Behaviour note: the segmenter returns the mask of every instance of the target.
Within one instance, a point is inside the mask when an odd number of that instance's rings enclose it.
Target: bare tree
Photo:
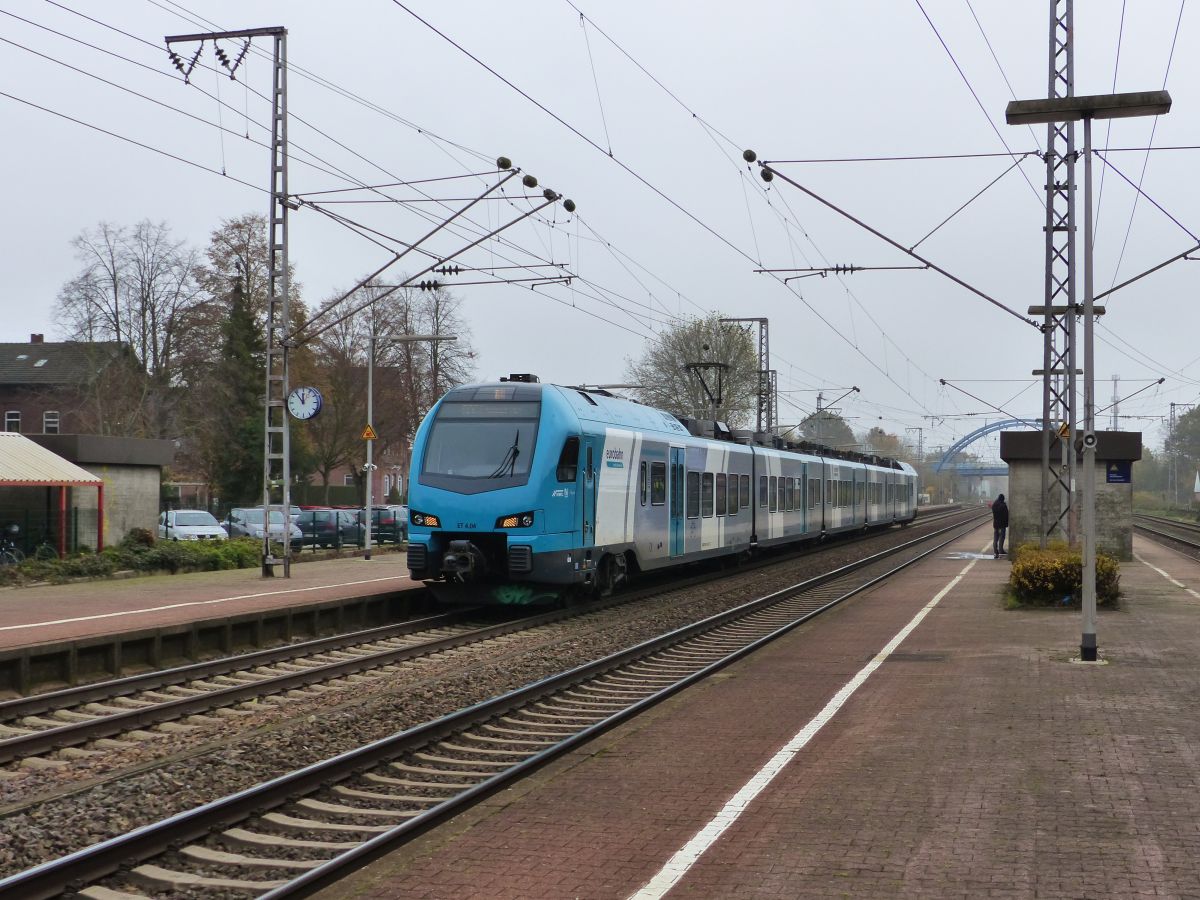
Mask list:
[[[93,380],[80,387],[80,411],[84,427],[93,432],[143,436],[169,436],[175,429],[176,390],[181,381],[178,350],[188,344],[191,317],[201,298],[193,276],[195,252],[171,237],[168,225],[144,220],[131,228],[102,223],[76,237],[73,243],[83,269],[60,290],[57,309],[67,338],[94,344],[95,367]]]
[[[709,398],[690,364],[700,362],[720,363],[727,366],[722,375],[721,403],[715,417],[734,427],[745,427],[753,418],[759,381],[757,350],[747,330],[719,321],[724,314],[715,313],[706,318],[690,320],[662,333],[657,342],[649,345],[639,360],[627,360],[627,379],[640,386],[634,392],[640,402],[666,410],[680,416],[710,418],[714,415]],[[715,392],[715,373],[711,372],[704,375]]]
[[[473,355],[469,329],[460,314],[460,302],[446,291],[423,292],[414,288],[389,292],[371,283],[354,292],[329,313],[335,318],[365,305],[361,312],[321,333],[314,343],[314,380],[326,398],[321,415],[307,423],[303,430],[311,442],[314,469],[327,489],[332,472],[345,464],[357,469],[362,427],[366,422],[366,372],[371,334],[375,334],[374,387],[374,420],[372,424],[379,436],[375,448],[381,459],[408,446],[423,416],[443,393],[471,377]],[[456,335],[456,343],[415,342],[399,340],[414,334]]]

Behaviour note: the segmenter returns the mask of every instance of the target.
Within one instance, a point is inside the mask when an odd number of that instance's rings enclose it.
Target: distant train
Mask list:
[[[916,471],[907,463],[786,443],[773,436],[731,433],[720,423],[685,419],[596,390],[542,384],[531,375],[514,375],[500,383],[464,386],[449,391],[428,414],[415,435],[409,484],[409,570],[447,596],[504,603],[530,603],[582,592],[606,595],[635,574],[819,538],[829,534],[911,521],[915,517]]]

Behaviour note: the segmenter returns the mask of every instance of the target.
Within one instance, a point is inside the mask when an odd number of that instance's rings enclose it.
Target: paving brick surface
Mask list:
[[[1200,897],[1200,714],[1200,601],[1139,561],[1122,567],[1123,608],[1100,613],[1098,631],[1103,666],[1076,665],[1081,622],[1078,610],[1004,610],[1001,596],[1009,565],[987,557],[975,566],[671,891],[670,897]],[[324,897],[623,898],[639,888],[930,599],[968,564],[944,553],[830,614],[570,755],[328,891]],[[1192,589],[1200,591],[1200,565],[1138,539],[1136,552]],[[991,535],[981,529],[951,549],[977,551]]]
[[[292,564],[290,578],[263,578],[259,568],[93,581],[69,584],[0,589],[0,650],[54,641],[76,639],[340,599],[386,593],[421,586],[409,578],[404,553],[377,553],[371,561],[356,557]]]

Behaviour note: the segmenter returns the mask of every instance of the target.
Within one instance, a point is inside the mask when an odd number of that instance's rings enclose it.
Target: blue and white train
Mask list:
[[[580,591],[607,594],[633,574],[822,537],[847,530],[909,522],[915,517],[916,473],[907,463],[857,455],[852,458],[805,451],[772,438],[770,443],[705,435],[715,424],[685,419],[598,391],[539,383],[534,376],[514,375],[500,383],[463,386],[450,390],[426,416],[415,437],[409,486],[410,529],[407,563],[412,575],[463,599],[527,603]]]

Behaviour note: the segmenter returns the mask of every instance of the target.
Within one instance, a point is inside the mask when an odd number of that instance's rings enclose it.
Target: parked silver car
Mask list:
[[[160,514],[158,525],[158,539],[181,541],[224,540],[229,536],[226,531],[212,514],[204,510],[179,509],[166,511]]]
[[[262,506],[253,508],[233,508],[224,520],[230,537],[246,536],[261,540],[264,535],[265,514]],[[299,545],[303,539],[303,532],[290,518],[286,522],[281,510],[271,510],[269,530],[271,539],[279,541],[289,540],[292,544]]]

